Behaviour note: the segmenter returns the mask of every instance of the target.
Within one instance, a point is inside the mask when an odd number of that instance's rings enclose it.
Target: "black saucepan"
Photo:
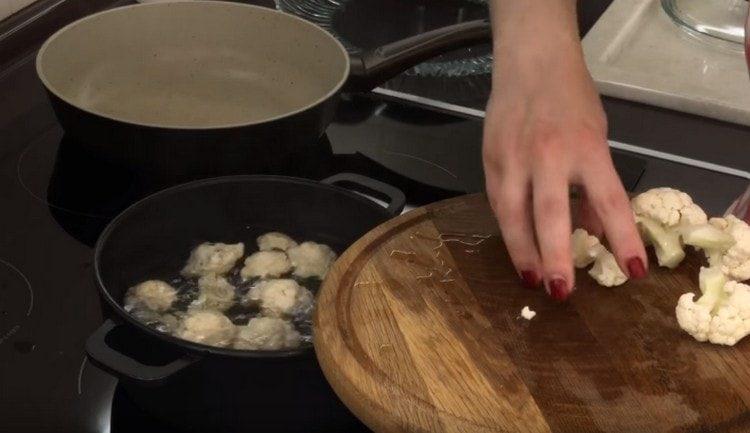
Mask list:
[[[107,227],[96,246],[95,259],[96,280],[109,318],[87,341],[87,353],[92,362],[117,376],[135,402],[150,413],[177,426],[205,432],[356,432],[361,426],[337,399],[322,375],[311,347],[279,352],[244,351],[211,347],[186,341],[161,333],[138,322],[122,308],[122,299],[127,288],[144,279],[171,277],[181,268],[191,248],[204,241],[245,242],[251,249],[257,235],[276,229],[297,238],[328,244],[339,253],[372,228],[401,212],[405,202],[404,194],[392,187],[358,175],[341,174],[320,182],[276,176],[232,176],[192,182],[159,192],[129,207]],[[354,190],[365,190],[388,201],[388,208],[334,184],[353,186]]]
[[[473,21],[446,27],[396,42],[360,56],[350,57],[342,45],[328,32],[298,17],[270,9],[239,3],[212,1],[195,1],[142,4],[122,7],[88,16],[58,31],[40,49],[36,63],[38,75],[48,91],[56,113],[64,129],[104,157],[146,172],[195,175],[244,173],[295,154],[301,147],[313,145],[331,122],[341,91],[366,91],[427,58],[446,51],[490,39],[490,24],[486,21]]]

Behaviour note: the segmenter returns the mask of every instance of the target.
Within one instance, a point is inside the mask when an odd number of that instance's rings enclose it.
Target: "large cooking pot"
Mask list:
[[[277,352],[249,351],[212,347],[183,340],[159,332],[137,321],[122,308],[125,291],[135,283],[150,278],[169,278],[184,264],[191,249],[204,241],[244,242],[250,247],[258,235],[273,230],[283,231],[300,240],[312,240],[327,244],[340,253],[367,231],[400,212],[405,202],[403,193],[385,184],[358,175],[342,174],[321,182],[274,176],[236,176],[197,181],[162,191],[137,203],[118,216],[104,231],[95,249],[95,273],[101,296],[110,317],[87,341],[87,353],[92,362],[117,376],[132,399],[147,412],[176,426],[206,432],[356,432],[362,427],[335,396],[320,371],[312,347]],[[358,194],[334,185],[344,183],[367,191],[388,201],[388,209]]]
[[[106,158],[142,171],[192,177],[197,175],[247,173],[251,170],[262,170],[284,158],[294,158],[297,151],[316,142],[332,120],[340,92],[368,90],[412,66],[436,54],[491,38],[490,26],[487,21],[466,22],[409,38],[352,58],[330,33],[298,17],[274,10],[245,4],[213,1],[196,1],[143,4],[122,7],[88,16],[56,32],[39,50],[36,66],[39,77],[47,89],[57,116],[66,131]]]

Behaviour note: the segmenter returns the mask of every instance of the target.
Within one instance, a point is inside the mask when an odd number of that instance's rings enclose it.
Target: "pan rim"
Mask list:
[[[58,30],[47,39],[38,50],[35,61],[36,72],[46,90],[67,104],[77,109],[98,117],[134,126],[167,130],[204,131],[232,129],[262,125],[292,117],[321,105],[335,96],[345,84],[349,77],[351,66],[350,56],[342,43],[327,31],[308,21],[296,16],[276,9],[272,9],[256,5],[220,0],[194,0],[189,2],[171,2],[139,3],[108,9],[83,17],[68,24]],[[126,116],[112,115],[81,105],[63,92],[53,86],[47,76],[43,63],[45,54],[53,42],[68,31],[86,22],[94,20],[103,15],[121,13],[126,10],[137,8],[184,7],[175,5],[203,5],[209,7],[232,7],[255,10],[261,13],[266,13],[283,15],[287,19],[295,21],[325,36],[339,49],[345,61],[345,65],[342,76],[330,90],[319,98],[299,108],[274,116],[258,120],[204,125],[150,122],[137,119],[130,119]]]
[[[231,175],[197,180],[173,186],[154,193],[132,204],[112,219],[99,236],[94,248],[94,258],[93,263],[95,283],[100,294],[116,313],[118,322],[123,320],[149,335],[158,339],[163,342],[176,345],[179,349],[188,350],[190,355],[216,356],[234,358],[259,359],[276,359],[280,360],[312,355],[315,349],[312,343],[299,348],[273,351],[259,350],[244,350],[227,347],[216,347],[181,339],[166,333],[161,333],[138,321],[124,309],[120,302],[113,297],[104,281],[101,271],[102,252],[105,244],[115,229],[120,226],[123,220],[146,204],[153,202],[161,197],[198,187],[225,183],[255,181],[279,181],[321,188],[344,195],[382,211],[385,221],[391,217],[384,208],[372,201],[347,189],[313,180],[288,176],[270,175]]]

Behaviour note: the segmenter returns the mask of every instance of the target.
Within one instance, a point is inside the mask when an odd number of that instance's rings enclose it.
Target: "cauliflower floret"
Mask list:
[[[688,293],[681,296],[676,309],[676,314],[679,326],[699,341],[709,341],[714,344],[733,345],[750,333],[750,286],[734,281],[728,280],[724,272],[717,267],[701,269],[699,280],[703,295],[695,302],[693,293]]]
[[[235,287],[231,285],[225,277],[210,274],[202,277],[198,280],[198,285],[200,292],[198,298],[190,304],[190,309],[199,309],[225,311],[234,305],[235,295]]]
[[[703,224],[707,222],[707,215],[692,199],[688,194],[672,188],[654,188],[638,195],[631,202],[633,210],[636,215],[649,218],[666,227],[671,227],[681,224],[695,225],[699,224]]]
[[[279,251],[260,251],[253,254],[246,259],[240,273],[241,277],[245,280],[256,278],[273,278],[278,277],[291,271],[292,266],[290,261],[285,252]]]
[[[307,313],[312,307],[314,296],[309,290],[299,285],[295,280],[287,279],[272,280],[262,281],[253,287],[247,294],[245,300],[246,303],[259,303],[264,314],[274,317],[292,316]]]
[[[291,323],[283,319],[266,317],[251,319],[247,325],[238,328],[238,332],[233,347],[237,349],[246,350],[280,350],[297,348],[300,344],[300,334],[296,331]]]
[[[180,325],[176,333],[177,337],[194,342],[219,347],[225,347],[232,343],[236,330],[235,325],[225,316],[219,312],[207,310],[195,310],[188,313],[186,317]]]
[[[257,237],[257,243],[261,251],[278,250],[285,251],[298,245],[295,241],[284,233],[276,232],[270,232]]]
[[[298,246],[290,249],[287,252],[294,268],[294,275],[302,278],[315,277],[324,279],[336,257],[335,252],[325,245],[312,242],[304,242]]]
[[[574,264],[576,268],[584,268],[594,262],[599,254],[605,249],[597,237],[591,235],[584,229],[579,228],[574,231],[571,237],[572,252]]]
[[[691,335],[698,341],[703,342],[708,340],[708,335],[710,330],[711,314],[711,307],[694,302],[695,293],[685,293],[680,297],[675,311],[677,320],[680,327],[685,331]]]
[[[686,193],[670,188],[654,188],[638,195],[631,202],[633,211],[645,243],[654,246],[659,265],[670,268],[674,268],[685,258],[685,253],[682,247],[681,236],[681,230],[687,227],[707,224],[708,220],[705,213]],[[705,233],[698,231],[694,235],[700,235]]]
[[[683,243],[687,245],[691,245],[697,248],[706,251],[725,251],[736,243],[732,236],[710,223],[705,224],[681,226],[679,230]]]
[[[664,227],[655,221],[647,217],[637,217],[636,219],[642,236],[646,244],[653,245],[659,265],[672,269],[676,267],[685,257],[685,253],[682,246],[679,233],[676,229]]]
[[[194,249],[181,273],[184,277],[199,277],[208,274],[224,275],[232,269],[237,261],[244,255],[244,243],[235,244],[213,243],[203,243]]]
[[[598,284],[608,287],[618,286],[626,282],[628,278],[620,268],[613,254],[605,250],[596,257],[593,267],[589,271],[589,275],[596,280]]]
[[[722,270],[732,278],[741,281],[745,281],[750,279],[750,226],[745,222],[731,215],[726,218],[727,226],[725,230],[736,242],[722,255],[721,260]]]
[[[125,305],[127,310],[135,310],[144,307],[155,312],[162,312],[169,309],[177,297],[177,290],[167,283],[159,280],[148,280],[128,289],[125,299]]]

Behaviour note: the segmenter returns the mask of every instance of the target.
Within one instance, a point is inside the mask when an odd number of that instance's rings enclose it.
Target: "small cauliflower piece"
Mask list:
[[[277,279],[273,280],[261,281],[248,292],[245,298],[245,303],[259,304],[264,314],[273,317],[288,317],[309,312],[313,305],[314,297],[312,293],[307,289],[299,285],[295,280],[289,279]]]
[[[234,305],[236,292],[234,288],[225,277],[210,274],[202,276],[198,281],[198,285],[200,292],[198,298],[191,303],[189,308],[196,309],[226,311]]]
[[[128,289],[125,299],[126,309],[132,310],[136,309],[140,306],[144,307],[155,312],[163,312],[169,309],[177,298],[177,290],[166,282],[158,280],[148,280]]]
[[[298,245],[295,241],[284,233],[276,232],[270,232],[257,237],[257,243],[260,251],[264,251],[277,250],[286,251]]]
[[[618,286],[626,282],[628,278],[620,268],[613,254],[605,250],[597,256],[595,260],[594,265],[589,271],[589,275],[596,280],[598,284],[607,287]]]
[[[294,268],[294,275],[302,278],[315,277],[324,279],[332,264],[336,259],[336,254],[332,249],[325,245],[312,242],[304,242],[296,247],[289,249],[287,253]]]
[[[300,343],[300,334],[296,331],[291,323],[283,319],[270,317],[251,318],[248,325],[239,327],[233,346],[235,349],[248,350],[276,350],[293,349],[299,347]]]
[[[240,274],[244,281],[254,278],[273,278],[278,277],[291,271],[292,266],[290,261],[285,252],[279,251],[259,251],[249,256],[244,262],[244,266],[241,270]]]
[[[199,277],[209,274],[223,275],[227,273],[234,267],[236,263],[244,254],[244,243],[235,244],[213,243],[203,243],[194,249],[180,275],[187,277]]]
[[[681,296],[675,311],[679,326],[691,335],[698,341],[708,341],[715,344],[730,345],[735,344],[750,333],[750,286],[734,281],[728,280],[726,274],[718,267],[704,268],[700,270],[699,283],[702,295],[698,300],[694,300],[695,294],[687,293]]]
[[[232,343],[236,330],[235,325],[225,316],[219,312],[207,310],[195,310],[189,312],[178,328],[175,335],[180,338],[197,343],[218,347],[226,347]]]
[[[528,306],[524,306],[521,312],[521,317],[527,320],[531,320],[535,317],[537,313],[529,308]]]
[[[598,238],[588,233],[585,229],[579,228],[574,231],[571,237],[572,254],[575,267],[578,268],[584,268],[594,262],[596,258],[605,248],[600,242]]]

